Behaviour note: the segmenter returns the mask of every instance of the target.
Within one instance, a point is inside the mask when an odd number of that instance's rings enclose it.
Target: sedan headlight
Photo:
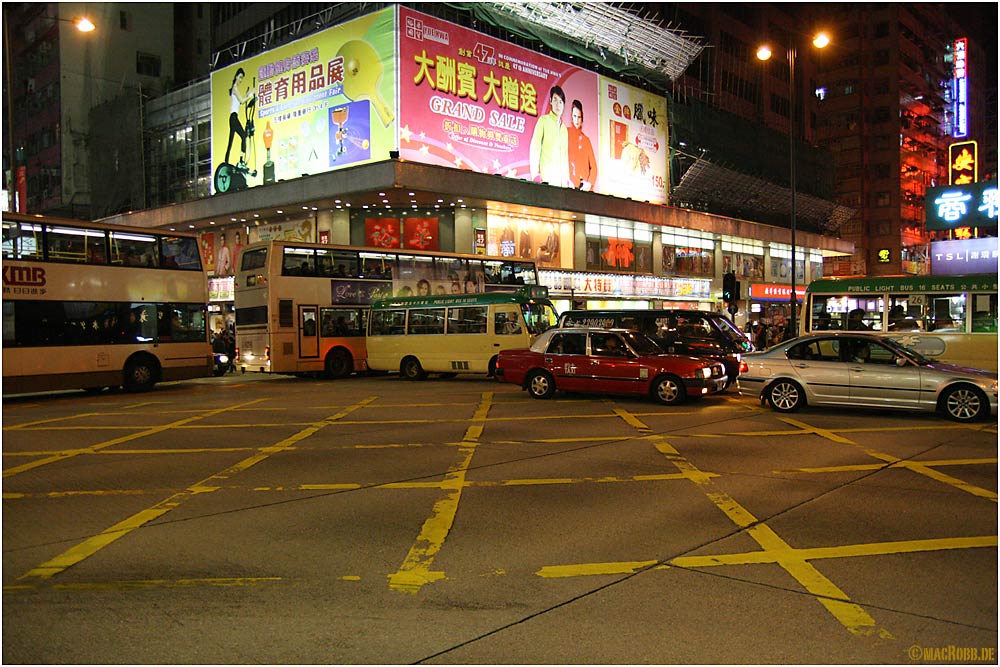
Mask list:
[[[712,374],[712,370],[710,366],[706,367],[700,369],[700,373],[703,378],[706,379],[710,378]]]

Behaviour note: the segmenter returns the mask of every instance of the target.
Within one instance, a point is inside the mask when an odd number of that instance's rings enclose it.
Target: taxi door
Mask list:
[[[649,378],[647,369],[645,378],[640,377],[641,371],[639,362],[616,333],[591,332],[590,337],[590,365],[592,380],[588,389],[592,391],[606,391],[610,393],[644,393]]]
[[[565,390],[582,390],[586,389],[590,374],[590,362],[586,353],[586,334],[581,332],[556,333],[550,342],[546,352],[543,356],[543,366],[555,379],[557,388]]]

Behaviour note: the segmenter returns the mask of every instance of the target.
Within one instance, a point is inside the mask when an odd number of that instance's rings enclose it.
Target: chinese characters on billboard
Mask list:
[[[666,99],[601,77],[596,74],[400,6],[400,92],[399,149],[403,159],[662,203],[666,202],[667,163]]]
[[[211,91],[213,192],[218,194],[386,158],[397,142],[393,104],[395,87],[394,10],[389,8],[279,47],[211,73]]]

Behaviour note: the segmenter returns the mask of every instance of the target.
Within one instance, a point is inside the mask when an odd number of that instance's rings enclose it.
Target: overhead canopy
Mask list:
[[[662,85],[676,80],[701,53],[703,45],[681,29],[663,25],[621,8],[612,3],[596,2],[524,2],[520,0],[502,0],[494,2],[474,3],[450,3],[455,7],[470,12],[478,19],[550,45],[560,51],[593,61],[614,71],[654,80]]]
[[[712,210],[725,210],[734,215],[744,215],[753,214],[759,221],[787,226],[791,213],[791,193],[790,189],[751,175],[744,174],[717,164],[700,156],[685,171],[678,184],[671,188],[671,203],[683,207],[699,208],[706,207]],[[837,204],[808,194],[796,192],[796,227],[823,233],[835,232],[854,215],[855,209]]]

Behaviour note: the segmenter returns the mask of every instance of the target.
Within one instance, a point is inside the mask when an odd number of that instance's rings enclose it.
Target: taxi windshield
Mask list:
[[[621,334],[626,340],[635,353],[641,356],[650,356],[664,353],[663,349],[647,335],[643,333],[635,331],[628,331]]]

